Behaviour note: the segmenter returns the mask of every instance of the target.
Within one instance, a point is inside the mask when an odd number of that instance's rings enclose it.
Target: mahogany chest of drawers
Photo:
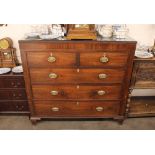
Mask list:
[[[128,95],[128,91],[132,68],[134,53],[136,45],[136,42],[131,40],[121,41],[116,41],[112,40],[106,41],[73,41],[35,40],[21,40],[19,41],[24,71],[24,75],[28,99],[31,113],[31,121],[35,123],[43,118],[51,118],[55,119],[64,118],[112,118],[121,121],[124,119],[125,113],[126,103]]]
[[[23,74],[18,74],[8,73],[10,74],[6,74],[0,75],[0,114],[27,114],[29,113],[27,97],[25,87],[24,79]]]

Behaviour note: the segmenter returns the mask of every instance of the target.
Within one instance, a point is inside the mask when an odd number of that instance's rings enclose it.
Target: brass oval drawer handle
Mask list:
[[[59,111],[59,108],[57,107],[53,107],[51,110],[55,112]]]
[[[104,56],[102,57],[100,57],[100,62],[103,63],[107,63],[109,61],[108,57]]]
[[[50,56],[49,58],[48,56],[48,62],[51,62],[52,63],[56,61],[56,58],[54,56]]]
[[[59,93],[60,92],[53,90],[50,92],[52,96],[55,96],[59,94]]]
[[[54,73],[50,73],[49,76],[49,78],[54,79],[55,79],[59,76],[58,75]]]
[[[103,79],[107,78],[107,74],[105,74],[101,73],[100,75],[99,73],[99,79]]]
[[[104,108],[102,107],[96,107],[96,111],[100,112],[104,110]]]
[[[100,90],[96,93],[101,96],[105,94],[106,92],[102,90]]]

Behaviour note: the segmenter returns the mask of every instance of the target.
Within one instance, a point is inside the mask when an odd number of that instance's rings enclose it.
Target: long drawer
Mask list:
[[[33,85],[32,87],[34,100],[35,99],[40,100],[60,100],[69,99],[78,100],[94,100],[92,99],[99,100],[119,100],[121,97],[121,86],[91,86],[67,85],[69,86],[63,85]]]
[[[122,83],[124,78],[125,71],[121,69],[49,69],[43,68],[38,69],[35,68],[31,69],[30,70],[30,75],[32,83],[44,83],[48,84],[57,83]]]
[[[25,89],[2,89],[4,90],[0,90],[0,100],[26,100],[27,98]]]
[[[63,50],[62,50],[58,52],[51,51],[45,52],[46,51],[39,52],[35,51],[31,52],[27,52],[27,56],[28,64],[30,67],[56,67],[60,66],[62,67],[75,66],[76,64],[76,53],[74,52],[67,52],[67,49],[64,53]]]
[[[94,52],[90,54],[90,51],[89,53],[85,52],[86,53],[80,53],[80,66],[89,66],[106,67],[124,67],[126,65],[128,57],[128,52],[124,51],[125,52]]]
[[[64,102],[52,101],[48,102],[44,101],[37,101],[39,102],[34,102],[34,108],[35,114],[36,116],[49,117],[57,117],[61,116],[68,117],[111,117],[119,114],[119,107],[120,103],[118,102],[79,102]]]

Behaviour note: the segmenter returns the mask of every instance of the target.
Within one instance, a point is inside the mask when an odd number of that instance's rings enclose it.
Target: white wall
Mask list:
[[[155,38],[155,23],[154,25],[152,24],[144,24],[136,25],[138,24],[133,24],[131,25],[127,25],[129,29],[129,36],[130,36],[139,42],[139,43],[149,45],[147,46],[152,46]]]
[[[153,44],[153,40],[155,39],[155,25],[148,24],[142,25],[133,24],[131,25],[127,25],[129,29],[129,36],[130,36],[134,39],[143,44],[149,45],[149,46]],[[6,27],[0,27],[0,38],[7,37],[13,38],[14,46],[17,50],[17,55],[20,61],[20,55],[18,43],[18,40],[22,39],[24,36],[24,34],[30,32],[31,28],[31,25],[25,24],[26,25],[16,24],[8,24],[8,26]]]

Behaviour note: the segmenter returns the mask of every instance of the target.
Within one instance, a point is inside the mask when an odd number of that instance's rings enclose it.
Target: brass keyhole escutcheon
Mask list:
[[[77,73],[81,72],[80,71],[79,67],[77,70]]]
[[[76,105],[79,106],[79,102],[76,102]]]

